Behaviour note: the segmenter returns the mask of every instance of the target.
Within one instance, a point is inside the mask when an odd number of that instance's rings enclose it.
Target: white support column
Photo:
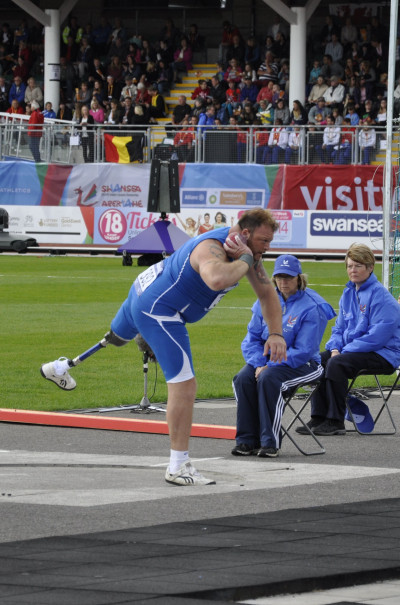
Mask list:
[[[50,18],[50,24],[45,26],[44,72],[44,103],[51,101],[54,111],[58,110],[60,94],[60,14],[59,10],[50,9],[46,9],[45,12]]]
[[[383,245],[382,268],[382,282],[385,288],[389,289],[391,285],[390,280],[390,262],[392,220],[393,212],[398,213],[398,209],[393,209],[393,166],[392,155],[393,143],[392,139],[393,133],[393,106],[395,82],[396,50],[398,15],[398,0],[391,0],[390,27],[388,58],[388,76],[387,99],[387,115],[386,138],[387,142],[386,151],[386,156],[384,170],[384,188],[383,211]]]
[[[291,23],[290,30],[290,67],[289,108],[292,109],[292,104],[294,100],[299,100],[303,105],[305,100],[306,70],[306,48],[307,30],[306,7],[293,7],[290,9],[298,15],[295,23]]]

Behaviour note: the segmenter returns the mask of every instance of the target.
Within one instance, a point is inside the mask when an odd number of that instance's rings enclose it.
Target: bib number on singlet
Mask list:
[[[161,261],[156,264],[151,266],[139,275],[136,279],[134,283],[136,292],[139,297],[154,281],[157,277],[163,270],[163,261]]]

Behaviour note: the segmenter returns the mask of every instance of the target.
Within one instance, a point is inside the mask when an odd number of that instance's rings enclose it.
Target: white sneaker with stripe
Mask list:
[[[169,467],[167,467],[165,478],[166,481],[174,485],[184,486],[199,485],[212,485],[216,483],[214,480],[206,478],[202,474],[197,471],[190,461],[185,462],[187,463],[182,464],[176,473],[172,474],[170,472]]]

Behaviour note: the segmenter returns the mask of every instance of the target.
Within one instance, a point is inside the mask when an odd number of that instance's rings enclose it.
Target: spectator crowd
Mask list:
[[[328,15],[319,36],[311,36],[307,42],[308,74],[303,98],[288,104],[290,80],[288,27],[277,17],[264,37],[244,36],[238,27],[227,21],[223,21],[216,72],[210,79],[199,76],[198,84],[191,93],[192,106],[185,95],[181,95],[171,117],[171,129],[180,160],[193,160],[193,141],[199,129],[204,133],[211,128],[226,127],[237,130],[238,162],[242,157],[247,135],[240,134],[240,126],[254,126],[258,163],[294,162],[302,144],[301,127],[306,125],[315,136],[315,158],[324,163],[350,163],[351,146],[357,136],[364,164],[370,162],[378,142],[385,139],[373,127],[386,125],[388,29],[374,16],[367,25],[356,26],[350,17],[341,20]],[[24,20],[14,29],[4,22],[0,39],[0,112],[32,114],[32,101],[39,105],[44,117],[74,121],[83,130],[87,145],[86,161],[93,158],[90,131],[97,123],[112,128],[128,125],[150,125],[169,115],[164,95],[192,68],[193,54],[206,48],[206,37],[200,34],[196,24],[191,24],[186,32],[179,31],[172,19],[167,19],[154,40],[130,34],[119,16],[111,22],[103,14],[96,25],[82,24],[72,15],[61,32],[60,83],[59,107],[53,108],[40,84],[43,80],[43,28],[37,23],[30,25]],[[400,110],[400,83],[395,90],[395,112]]]

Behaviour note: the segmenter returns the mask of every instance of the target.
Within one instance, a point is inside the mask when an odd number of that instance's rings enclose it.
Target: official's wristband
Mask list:
[[[248,264],[249,268],[250,268],[253,266],[254,262],[254,258],[251,254],[247,254],[245,253],[241,255],[240,255],[238,259],[238,260],[242,260],[244,262]]]
[[[278,336],[284,339],[284,336],[282,334],[278,333],[270,333],[268,337],[269,338],[271,336]]]

